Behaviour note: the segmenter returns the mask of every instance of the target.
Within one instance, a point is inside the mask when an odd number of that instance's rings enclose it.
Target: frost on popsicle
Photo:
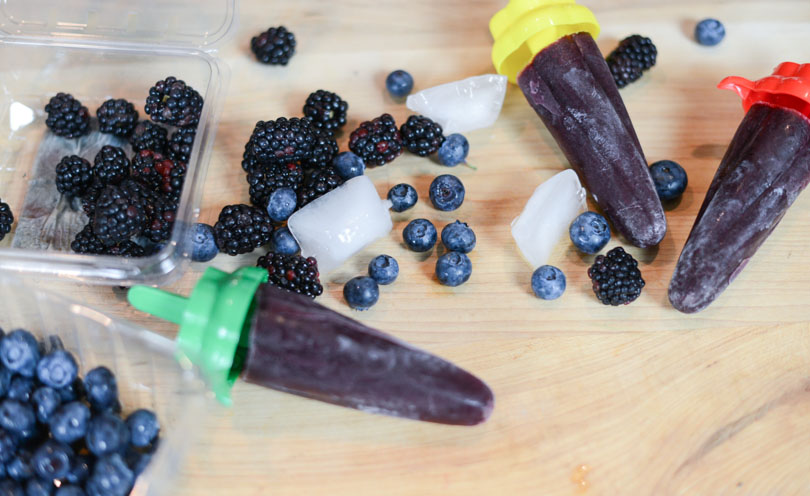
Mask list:
[[[586,207],[585,199],[586,193],[574,171],[569,169],[555,175],[540,185],[533,193],[522,212],[512,223],[511,228],[512,234],[523,256],[536,268],[545,264],[557,242],[567,234],[570,224]]]
[[[429,88],[408,96],[406,104],[409,109],[428,117],[441,125],[445,135],[460,133],[491,126],[499,116],[506,92],[507,80],[505,76],[486,74]]]
[[[339,187],[306,205],[291,216],[288,221],[288,227],[298,242],[303,257],[314,257],[317,261],[321,273],[326,273],[340,266],[344,261],[370,243],[388,233],[393,226],[389,212],[391,201],[380,199],[371,180],[367,176],[363,175],[352,178]]]

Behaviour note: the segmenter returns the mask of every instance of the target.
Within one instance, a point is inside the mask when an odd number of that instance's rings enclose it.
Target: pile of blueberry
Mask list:
[[[29,332],[18,328],[0,339],[0,494],[39,496],[124,496],[130,493],[135,480],[148,464],[157,446],[160,428],[156,415],[145,409],[137,410],[122,418],[115,375],[103,365],[88,371],[83,379],[78,376],[78,365],[72,354],[65,350],[60,339],[52,335],[47,342],[40,342]]]

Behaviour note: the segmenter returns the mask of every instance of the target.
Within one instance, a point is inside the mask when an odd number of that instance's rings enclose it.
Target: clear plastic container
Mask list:
[[[215,402],[207,394],[205,384],[195,368],[186,363],[178,363],[174,357],[175,346],[173,341],[129,323],[109,317],[100,312],[47,292],[26,287],[17,281],[2,277],[0,281],[0,326],[7,332],[17,328],[29,330],[40,338],[57,334],[77,359],[81,376],[94,367],[104,365],[115,373],[124,414],[139,408],[148,408],[156,413],[161,424],[161,443],[147,469],[138,479],[132,494],[155,496],[173,494],[175,476],[182,471],[186,451],[194,442],[210,408],[216,408]]]
[[[13,230],[0,243],[0,269],[109,285],[162,284],[180,276],[188,263],[189,254],[183,243],[199,212],[198,206],[228,77],[227,69],[214,55],[213,49],[232,31],[235,15],[235,0],[140,0],[133,2],[98,0],[2,0],[0,4],[0,198],[9,204],[15,216]],[[149,89],[156,81],[172,75],[185,81],[202,94],[205,101],[171,238],[162,250],[149,257],[129,259],[72,254],[67,247],[45,242],[28,243],[14,242],[21,212],[31,187],[33,170],[42,142],[47,135],[44,106],[53,95],[61,91],[70,93],[86,106],[94,119],[97,107],[107,98],[124,98],[136,104],[141,119],[148,118],[142,109]],[[44,227],[59,229],[59,220],[54,211],[42,213]],[[77,140],[63,140],[66,154]],[[94,151],[81,154],[92,163]],[[53,185],[54,198],[60,195]],[[49,186],[39,181],[40,188]]]

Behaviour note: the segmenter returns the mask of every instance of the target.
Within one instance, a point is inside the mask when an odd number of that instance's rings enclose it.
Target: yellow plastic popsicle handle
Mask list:
[[[496,13],[490,20],[490,31],[494,40],[492,55],[493,64],[499,74],[506,75],[511,82],[515,83],[518,75],[541,50],[565,36],[582,32],[586,32],[595,38],[599,35],[600,27],[593,14],[588,8],[576,4],[575,0],[510,0],[507,6]]]

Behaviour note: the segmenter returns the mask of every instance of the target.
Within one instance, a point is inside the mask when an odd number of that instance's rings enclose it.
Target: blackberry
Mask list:
[[[296,41],[293,33],[289,31],[283,26],[269,28],[267,31],[255,36],[251,40],[251,50],[259,61],[266,64],[277,65],[286,65],[295,52]]]
[[[318,169],[314,169],[308,172],[303,181],[299,195],[299,208],[304,206],[341,185],[344,181],[335,168],[331,166]]]
[[[138,197],[142,202],[146,218],[142,235],[156,243],[167,240],[170,236],[174,221],[176,217],[177,203],[170,195],[166,195],[151,188],[148,184],[134,178],[125,180],[120,187],[126,190],[128,194]]]
[[[635,81],[641,77],[643,72],[654,66],[656,62],[657,50],[651,39],[636,34],[626,38],[619,43],[618,47],[605,58],[618,88],[622,88]]]
[[[169,155],[173,160],[188,163],[195,138],[196,132],[196,127],[192,126],[178,128],[173,134],[172,134],[167,146],[167,150]]]
[[[168,132],[166,128],[150,121],[141,121],[135,128],[131,136],[129,141],[132,148],[135,153],[145,150],[150,150],[161,153],[165,152],[167,145],[167,140]]]
[[[282,117],[275,120],[257,122],[245,149],[245,153],[249,153],[258,161],[264,163],[298,161],[304,160],[310,157],[313,148],[316,144],[316,137],[308,119],[290,118],[290,119]]]
[[[266,244],[270,241],[273,230],[273,224],[266,212],[248,205],[241,204],[239,205],[228,205],[220,212],[218,220],[214,227],[216,244],[221,252],[233,255],[248,253]]]
[[[180,127],[191,126],[198,124],[203,105],[203,99],[198,92],[181,80],[171,76],[157,82],[149,91],[144,109],[153,121]]]
[[[346,116],[349,105],[336,94],[325,90],[318,90],[309,95],[303,107],[303,114],[311,120],[313,127],[324,130],[332,134],[337,130],[346,124]]]
[[[338,144],[334,137],[327,131],[315,129],[316,139],[310,156],[305,162],[306,165],[313,168],[321,168],[330,165],[339,152]]]
[[[603,304],[616,306],[622,304],[628,304],[635,300],[640,294],[645,282],[642,278],[637,261],[621,247],[616,247],[604,255],[598,255],[595,259],[593,264],[588,270],[588,275],[591,279],[594,293]]]
[[[262,164],[251,152],[247,150],[247,145],[246,149],[243,154],[242,167],[244,171],[250,173],[253,169]]]
[[[102,104],[97,110],[96,114],[98,119],[100,132],[112,134],[119,137],[125,138],[130,136],[138,123],[139,115],[133,104],[123,99],[109,99]]]
[[[93,181],[93,167],[88,161],[77,155],[64,156],[56,167],[56,188],[60,193],[72,196],[81,196],[91,185]]]
[[[107,185],[97,200],[94,218],[94,232],[105,245],[109,246],[126,240],[142,231],[147,221],[143,199],[129,188]]]
[[[436,152],[445,140],[441,126],[427,117],[412,115],[408,119],[400,128],[400,132],[404,146],[412,153],[424,157]]]
[[[277,253],[269,252],[258,259],[257,266],[267,269],[269,276],[268,283],[286,290],[314,298],[323,294],[323,287],[319,280],[319,275],[316,258],[307,258],[297,255],[285,255]]]
[[[357,129],[352,132],[349,139],[349,149],[362,158],[367,166],[373,165],[380,166],[392,161],[402,153],[402,139],[393,117],[386,113],[370,121],[362,122]]]
[[[0,200],[0,241],[10,232],[14,219],[12,212],[8,204]]]
[[[154,190],[167,195],[175,202],[179,199],[186,170],[185,165],[181,162],[177,162],[161,154],[148,150],[143,150],[134,157],[132,163],[132,177],[139,179]]]
[[[128,258],[141,257],[145,255],[144,249],[129,239],[110,246],[105,245],[95,234],[93,228],[93,222],[91,221],[77,234],[71,244],[71,248],[75,253],[86,254],[103,255],[120,256]]]
[[[106,145],[99,151],[94,160],[93,174],[97,181],[104,185],[113,184],[118,184],[130,175],[130,162],[124,150],[118,147]]]
[[[249,185],[249,191],[251,203],[257,207],[265,210],[270,195],[276,190],[282,188],[288,188],[298,191],[303,179],[303,172],[301,166],[295,162],[290,162],[285,164],[255,165],[247,175],[247,181]]]
[[[93,183],[89,186],[85,192],[81,197],[82,201],[82,207],[84,211],[88,216],[92,217],[95,213],[96,203],[101,193],[107,185],[102,183],[96,178]]]
[[[49,129],[57,135],[66,138],[77,138],[88,133],[90,129],[90,115],[88,109],[71,95],[61,92],[50,99],[49,103],[45,106],[45,110],[48,114],[46,120],[46,124]]]

